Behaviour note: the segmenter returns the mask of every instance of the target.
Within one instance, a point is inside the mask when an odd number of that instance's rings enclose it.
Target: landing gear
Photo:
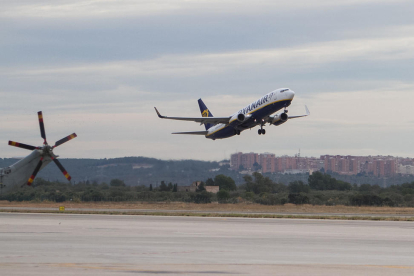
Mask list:
[[[260,125],[260,129],[258,130],[258,134],[261,135],[261,134],[265,135],[266,132],[264,128],[263,130],[263,126],[265,125],[265,121],[263,119]]]
[[[286,113],[287,115],[288,112],[286,104],[284,108],[284,113]]]
[[[236,129],[234,131],[235,136],[236,135],[240,135],[241,131]]]

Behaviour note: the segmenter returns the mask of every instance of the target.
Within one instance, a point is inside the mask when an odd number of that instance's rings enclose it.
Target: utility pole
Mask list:
[[[0,178],[0,195],[2,195],[2,191],[4,187],[5,189],[6,185],[3,184]]]
[[[6,185],[3,184],[3,170],[1,170],[0,173],[0,195],[2,195],[2,191],[3,189]]]

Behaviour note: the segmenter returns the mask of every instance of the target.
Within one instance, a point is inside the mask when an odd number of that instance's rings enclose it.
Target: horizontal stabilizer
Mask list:
[[[207,135],[208,133],[208,131],[195,131],[193,132],[181,132],[171,133],[174,134],[180,134],[195,135]]]

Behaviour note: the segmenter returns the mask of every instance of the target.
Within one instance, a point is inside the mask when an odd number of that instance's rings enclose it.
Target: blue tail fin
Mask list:
[[[213,115],[209,110],[202,100],[201,97],[198,101],[199,106],[202,117],[213,117]],[[208,123],[206,124],[204,124],[206,129],[207,130],[214,125]]]

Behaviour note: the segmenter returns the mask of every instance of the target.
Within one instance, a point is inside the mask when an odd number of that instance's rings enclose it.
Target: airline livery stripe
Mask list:
[[[270,103],[263,106],[248,113],[246,114],[251,114],[259,110],[272,104],[273,104],[284,101],[289,101],[286,99],[282,100],[276,101]],[[238,119],[235,119],[229,122],[230,123],[234,121]]]

